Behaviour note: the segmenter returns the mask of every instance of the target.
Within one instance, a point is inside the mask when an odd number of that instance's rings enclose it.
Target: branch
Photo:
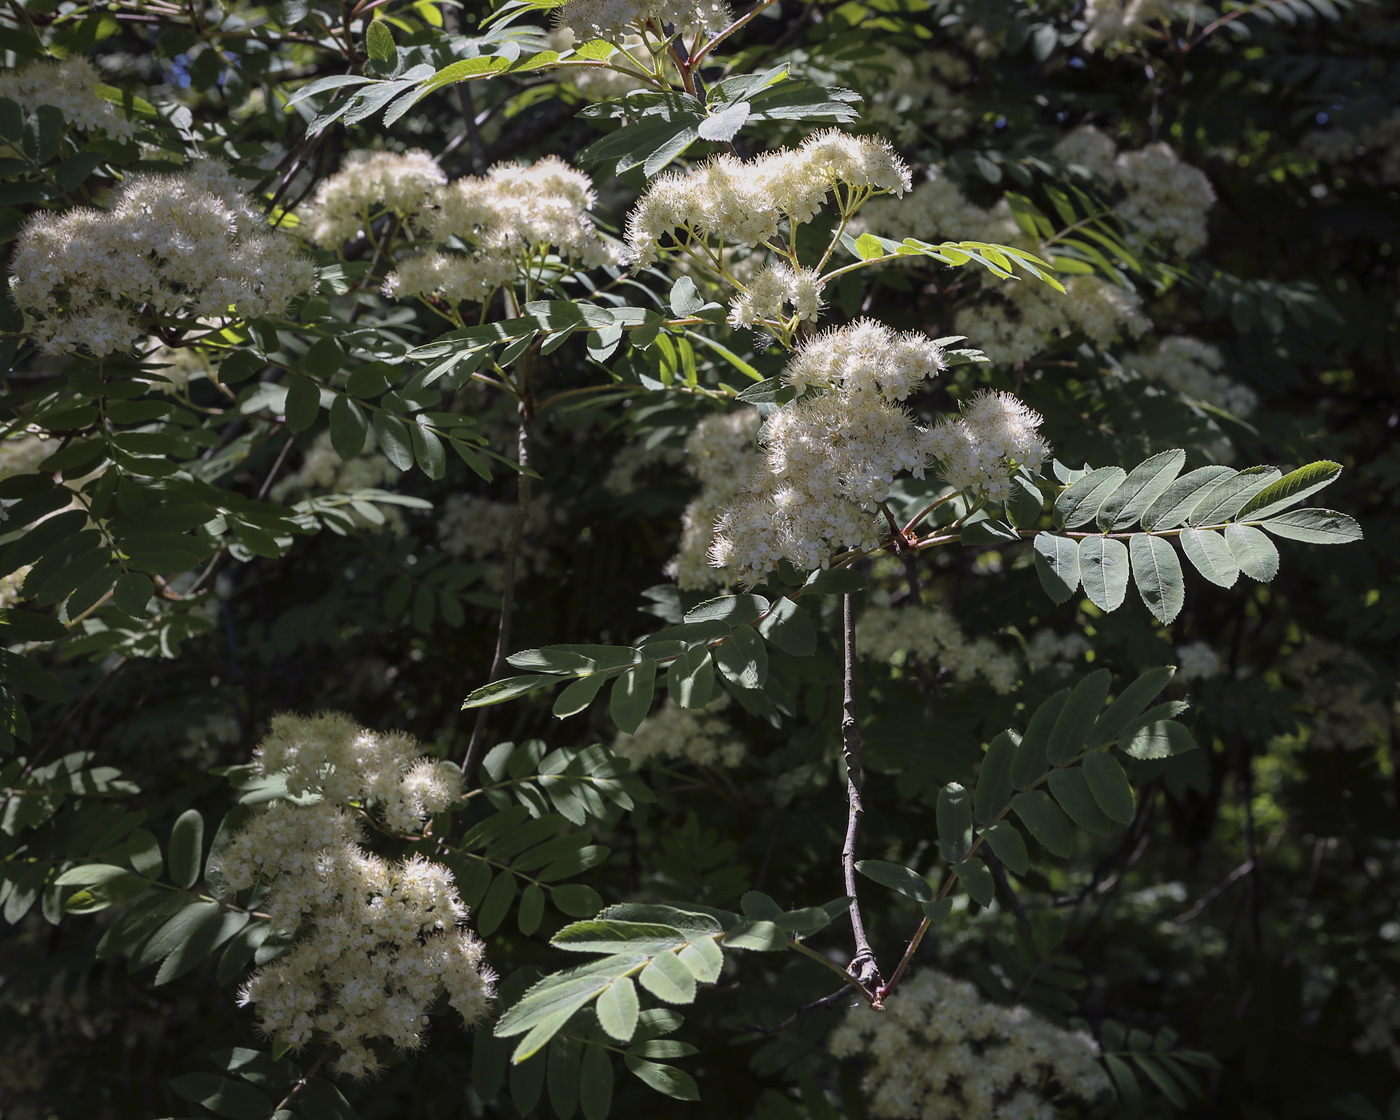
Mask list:
[[[852,596],[846,593],[843,597],[844,690],[841,728],[847,779],[848,819],[845,841],[842,852],[842,863],[846,893],[850,900],[849,909],[856,951],[847,971],[868,989],[878,989],[884,984],[864,929],[857,896],[855,864],[855,849],[860,820],[863,810],[860,789],[860,741],[856,714],[854,676],[855,671],[854,616]],[[877,996],[874,1006],[882,1006]]]
[[[1201,897],[1192,908],[1175,919],[1175,924],[1181,925],[1187,924],[1200,914],[1209,904],[1222,894],[1238,880],[1251,872],[1255,866],[1252,857],[1234,869],[1224,880]]]
[[[836,1003],[851,993],[848,985],[801,1007],[775,1027],[767,1028],[752,1024],[742,1024],[741,1029],[765,1035],[774,1035],[782,1032],[792,1025],[799,1019],[812,1012]]]
[[[520,469],[517,478],[518,487],[516,512],[506,552],[501,611],[495,648],[488,682],[498,679],[506,662],[513,614],[513,603],[518,561],[532,494],[532,481],[528,472],[534,411],[531,378],[534,349],[521,354],[519,361],[521,392],[517,449],[517,459]],[[467,751],[462,763],[462,772],[469,782],[481,752],[488,709],[483,706],[478,712]]]

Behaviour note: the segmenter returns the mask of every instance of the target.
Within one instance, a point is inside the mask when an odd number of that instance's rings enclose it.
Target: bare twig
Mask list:
[[[1175,919],[1175,924],[1182,925],[1188,923],[1198,916],[1207,906],[1241,878],[1249,874],[1254,869],[1254,860],[1250,858],[1230,872],[1224,880],[1201,897],[1192,908]]]
[[[848,819],[845,841],[842,852],[842,865],[856,952],[847,971],[870,991],[883,987],[883,981],[865,932],[858,902],[855,875],[855,850],[860,820],[863,812],[860,788],[860,740],[856,713],[855,688],[854,608],[851,594],[843,596],[844,691],[841,728],[847,779]],[[877,996],[875,1006],[881,1006]]]
[[[28,762],[24,770],[25,775],[31,774],[46,754],[85,710],[98,694],[128,663],[128,658],[121,658],[78,702],[34,756]]]
[[[505,558],[501,611],[495,648],[488,681],[496,680],[504,667],[512,623],[514,592],[519,556],[532,494],[532,480],[528,472],[534,411],[531,381],[531,372],[534,350],[527,350],[519,359],[521,397],[519,407],[520,418],[517,436],[517,460],[519,464],[517,506]],[[478,712],[462,767],[463,772],[469,782],[481,752],[488,709],[483,706]]]
[[[850,997],[852,993],[848,985],[800,1008],[775,1027],[767,1028],[752,1024],[743,1024],[742,1029],[755,1033],[766,1035],[774,1035],[782,1032],[792,1025],[799,1019],[812,1012],[839,1002],[844,997]]]

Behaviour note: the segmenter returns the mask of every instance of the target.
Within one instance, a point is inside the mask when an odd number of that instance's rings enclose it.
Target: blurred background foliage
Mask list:
[[[863,658],[859,671],[868,767],[864,856],[930,866],[934,803],[942,782],[971,779],[984,744],[1090,665],[1125,676],[1173,662],[1199,752],[1135,766],[1137,819],[999,886],[993,906],[960,905],[917,958],[1046,1014],[1176,1035],[1220,1064],[1095,1111],[1094,1116],[1384,1117],[1400,1072],[1400,794],[1394,758],[1400,625],[1400,288],[1400,22],[1389,5],[1288,2],[1159,5],[1125,32],[1100,12],[1055,0],[779,0],[732,41],[722,61],[739,72],[789,62],[796,74],[861,93],[860,121],[957,186],[967,206],[1104,231],[1105,268],[1084,251],[1085,275],[1132,290],[1153,328],[1137,342],[1095,337],[1072,317],[1027,357],[952,370],[918,407],[932,416],[985,384],[1014,391],[1045,416],[1044,435],[1069,467],[1126,464],[1176,445],[1200,462],[1344,464],[1328,502],[1363,523],[1365,542],[1332,551],[1295,544],[1273,583],[1218,589],[1190,576],[1187,609],[1167,628],[1135,604],[1109,617],[1085,600],[1049,605],[1024,549],[964,548],[868,562],[871,631],[922,608],[930,636]],[[205,964],[165,986],[93,951],[113,915],[63,916],[53,872],[113,847],[138,824],[160,836],[192,805],[217,821],[234,801],[217,768],[245,763],[274,712],[342,709],[369,727],[407,730],[445,759],[463,757],[477,716],[457,707],[490,674],[516,481],[499,463],[487,480],[453,456],[439,477],[393,467],[376,450],[345,463],[331,454],[323,418],[293,436],[274,398],[222,392],[198,363],[155,397],[227,455],[206,476],[223,491],[284,504],[374,490],[322,521],[309,505],[286,549],[229,548],[196,594],[174,577],[142,621],[100,610],[68,636],[8,635],[63,687],[28,699],[32,735],[2,773],[6,927],[0,969],[0,1117],[128,1117],[187,1112],[168,1084],[228,1047],[255,1045],[252,1018]],[[0,228],[12,242],[28,212],[99,198],[117,176],[197,151],[220,156],[291,213],[350,150],[424,148],[453,176],[551,152],[571,159],[600,133],[575,113],[600,92],[553,70],[530,71],[436,91],[387,128],[377,117],[312,133],[312,100],[281,107],[299,83],[366,65],[355,43],[335,48],[346,4],[11,3],[0,11],[6,67],[82,54],[134,102],[137,136],[96,138],[68,129],[52,148],[37,115],[7,140]],[[770,722],[733,703],[618,736],[598,706],[562,723],[536,698],[488,710],[488,745],[542,738],[550,749],[600,743],[632,758],[655,799],[588,826],[612,854],[583,878],[607,901],[677,899],[734,909],[749,888],[796,908],[840,896],[839,598],[820,600],[816,657],[772,656],[783,716]],[[557,642],[628,643],[706,596],[667,579],[693,482],[684,440],[724,395],[646,389],[646,355],[626,349],[599,366],[577,338],[538,360],[533,502],[520,554],[512,650]],[[748,955],[685,1015],[701,1103],[671,1101],[619,1073],[615,1116],[864,1116],[859,1063],[833,1061],[822,1047],[840,1011],[817,1010],[772,1037],[758,1032],[826,992],[831,980],[801,957]],[[1190,254],[1104,218],[1123,191],[1055,150],[1071,129],[1088,123],[1128,153],[1162,142],[1214,187],[1205,243]],[[425,1050],[369,1086],[340,1085],[360,1116],[515,1116],[506,1092],[482,1101],[469,1036],[444,1024]],[[895,327],[971,336],[998,282],[924,264],[863,271],[832,299],[842,317],[875,312]],[[400,48],[435,66],[481,52],[481,7],[417,2],[358,6],[393,25]],[[1204,340],[1224,358],[1215,374],[1248,391],[1247,410],[1142,374],[1127,357],[1176,334]],[[439,333],[428,317],[358,288],[301,311],[379,329],[416,346]],[[455,380],[437,407],[474,418],[484,448],[515,457],[515,402]],[[486,942],[501,975],[562,967],[545,936],[568,919],[551,909],[535,937],[519,933],[513,912]],[[62,363],[27,350],[9,322],[6,421],[49,387]],[[919,920],[913,904],[864,883],[867,926],[878,953],[894,960]],[[600,221],[616,230],[644,180],[639,168],[598,182]],[[738,330],[718,337],[766,377],[781,361]],[[742,381],[723,357],[696,346],[699,387]],[[876,233],[928,238],[896,204],[887,204]],[[0,445],[0,478],[35,471],[15,437]],[[751,153],[800,134],[777,121],[742,136]],[[301,356],[316,339],[282,323],[284,352]],[[997,691],[985,665],[1008,658],[1016,689]],[[979,229],[939,231],[942,236],[999,240]]]

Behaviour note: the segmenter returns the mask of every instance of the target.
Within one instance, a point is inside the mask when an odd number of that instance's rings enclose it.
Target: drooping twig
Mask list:
[[[869,990],[875,991],[884,984],[864,929],[857,896],[855,873],[855,847],[863,809],[860,787],[860,740],[856,712],[854,670],[855,660],[854,637],[854,614],[852,596],[848,594],[843,597],[843,646],[844,652],[843,675],[844,685],[841,729],[847,780],[848,808],[848,823],[842,854],[842,865],[856,952],[847,971]]]
[[[1249,874],[1254,869],[1254,859],[1250,858],[1230,872],[1222,881],[1204,895],[1187,911],[1174,920],[1176,925],[1183,925],[1195,919],[1207,906],[1241,878]]]
[[[512,622],[514,593],[519,556],[532,494],[532,482],[529,472],[532,430],[534,415],[531,374],[534,350],[522,354],[518,361],[520,397],[519,410],[520,418],[517,436],[518,487],[516,511],[506,552],[503,579],[502,603],[496,643],[488,681],[497,680],[505,664]],[[462,767],[463,773],[469,782],[481,752],[488,709],[483,706],[478,712]]]
[[[752,1024],[743,1024],[742,1029],[755,1033],[766,1035],[775,1035],[784,1031],[799,1019],[812,1012],[837,1003],[843,998],[851,998],[853,994],[849,986],[844,986],[834,992],[799,1008],[775,1027],[767,1028]]]

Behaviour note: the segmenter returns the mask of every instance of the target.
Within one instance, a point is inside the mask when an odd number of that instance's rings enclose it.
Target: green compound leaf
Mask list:
[[[477,931],[483,936],[489,936],[501,925],[516,895],[518,884],[515,875],[503,869],[497,875],[488,889],[476,914]]]
[[[1187,727],[1173,719],[1159,719],[1139,729],[1122,749],[1132,757],[1144,760],[1166,758],[1196,749],[1197,744]]]
[[[531,674],[507,678],[493,682],[474,691],[465,699],[461,708],[466,709],[498,704],[546,687],[559,684],[559,676],[540,674]]]
[[[1162,624],[1170,624],[1184,607],[1185,588],[1181,565],[1172,546],[1165,539],[1147,534],[1134,534],[1129,541],[1129,553],[1134,580],[1144,604]]]
[[[1289,473],[1257,493],[1246,503],[1237,516],[1254,520],[1263,520],[1294,505],[1330,484],[1338,477],[1342,469],[1339,463],[1324,460],[1305,465]]]
[[[1107,835],[1111,830],[1110,821],[1098,806],[1082,769],[1077,767],[1054,771],[1049,777],[1048,785],[1053,797],[1077,825],[1097,835]]]
[[[1019,790],[1026,789],[1039,781],[1049,767],[1048,748],[1050,734],[1070,694],[1070,689],[1066,688],[1058,691],[1045,701],[1032,716],[1024,736],[1020,740],[1011,764],[1010,777],[1013,787]]]
[[[1084,776],[1096,802],[1110,820],[1125,825],[1131,823],[1135,814],[1135,803],[1132,788],[1120,763],[1111,755],[1101,752],[1095,752],[1086,756],[1083,763]]]
[[[381,449],[392,464],[401,471],[407,471],[413,466],[414,460],[411,432],[407,423],[398,416],[383,412],[375,412],[373,422],[376,437]]]
[[[260,1090],[246,1082],[236,1081],[210,1073],[195,1072],[183,1074],[171,1080],[170,1086],[181,1099],[202,1105],[217,1115],[235,1120],[259,1120],[272,1114],[276,1107],[274,1101]]]
[[[990,905],[995,895],[995,885],[991,873],[984,863],[978,857],[971,857],[953,866],[960,883],[973,900],[984,906]]]
[[[1006,730],[997,735],[989,744],[978,774],[974,797],[974,816],[978,826],[987,826],[1008,803],[1013,791],[1011,776],[1011,765],[1021,738],[1019,734],[1011,730]]]
[[[609,678],[604,674],[596,673],[576,679],[560,693],[553,706],[552,713],[557,718],[564,719],[586,709],[592,702],[603,685]]]
[[[1054,504],[1054,522],[1057,528],[1073,529],[1096,519],[1105,503],[1116,493],[1128,476],[1121,467],[1103,467],[1092,471],[1069,486],[1058,496]]]
[[[1173,528],[1184,522],[1209,489],[1223,477],[1236,474],[1231,468],[1220,465],[1211,465],[1191,471],[1172,482],[1163,493],[1148,506],[1140,520],[1143,529],[1149,531],[1161,531]]]
[[[1153,456],[1133,469],[1116,491],[1103,502],[1097,517],[1098,526],[1105,531],[1123,530],[1135,523],[1152,503],[1165,492],[1176,478],[1184,464],[1186,455],[1182,449],[1165,451]]]
[[[1188,528],[1182,531],[1180,538],[1182,550],[1199,573],[1212,583],[1222,587],[1231,587],[1237,581],[1240,569],[1220,531]]]
[[[629,734],[634,734],[650,709],[654,694],[657,662],[649,659],[628,670],[615,679],[610,698],[610,715],[618,729]]]
[[[746,627],[753,623],[770,608],[769,600],[761,596],[744,594],[717,597],[701,603],[686,613],[682,622],[688,624],[721,621],[731,628]]]
[[[396,59],[397,50],[392,32],[386,22],[376,20],[370,23],[366,36],[366,48],[369,58],[376,62],[387,62]]]
[[[710,651],[703,643],[692,647],[669,668],[667,675],[668,690],[674,701],[682,708],[695,709],[706,707],[712,697],[715,683],[715,674]]]
[[[581,1067],[580,1104],[585,1120],[607,1120],[611,1105],[614,1077],[611,1058],[607,1050],[597,1046],[588,1046],[585,1050]]]
[[[740,689],[760,689],[767,679],[768,667],[768,656],[763,640],[753,628],[741,627],[733,631],[727,640],[714,650],[714,661],[722,675]]]
[[[553,1040],[550,1045],[547,1058],[547,1086],[550,1103],[557,1117],[570,1118],[578,1108],[580,1087],[582,1051],[583,1044],[571,1038],[561,1037]]]
[[[545,892],[536,884],[532,883],[527,885],[522,893],[517,913],[517,922],[520,932],[526,936],[531,936],[538,928],[543,918],[545,903]]]
[[[1234,517],[1250,498],[1281,476],[1276,468],[1259,466],[1247,469],[1232,477],[1224,476],[1205,492],[1199,503],[1193,508],[1188,518],[1188,523],[1194,526],[1218,524]]]
[[[855,864],[856,870],[866,877],[920,903],[933,901],[934,892],[926,879],[910,869],[899,864],[880,860],[862,860]]]
[[[573,923],[560,930],[550,941],[554,947],[573,952],[625,953],[641,953],[649,956],[674,951],[684,946],[690,939],[681,929],[668,923],[619,920],[611,917],[595,919]],[[618,908],[613,907],[604,912],[608,915],[616,914]]]
[[[1044,589],[1056,604],[1062,604],[1072,597],[1079,586],[1081,578],[1078,543],[1070,538],[1057,536],[1048,532],[1041,532],[1036,537],[1033,545],[1036,570]]]
[[[1262,522],[1261,527],[1275,536],[1316,544],[1341,544],[1361,540],[1363,536],[1362,529],[1354,519],[1345,514],[1331,510],[1316,507],[1284,513]]]
[[[707,936],[702,936],[694,940],[677,954],[677,959],[689,969],[699,983],[713,984],[717,982],[723,967],[723,953],[714,939]]]
[[[642,954],[618,954],[546,977],[528,989],[520,1000],[507,1011],[497,1024],[494,1032],[497,1037],[506,1038],[524,1034],[524,1038],[511,1057],[516,1064],[523,1062],[543,1047],[574,1013],[592,1001],[621,978],[636,972],[645,966],[648,958]]]
[[[1068,857],[1072,849],[1072,832],[1068,819],[1044,790],[1036,789],[1017,794],[1012,800],[1012,809],[1035,839],[1054,855]]]
[[[623,1056],[629,1070],[653,1089],[677,1100],[694,1101],[700,1099],[698,1089],[694,1081],[689,1075],[674,1067],[649,1061],[629,1053]]]
[[[1254,527],[1237,524],[1226,525],[1224,537],[1229,552],[1241,571],[1247,576],[1259,582],[1270,582],[1278,573],[1280,562],[1277,548],[1265,533]]]
[[[1099,536],[1091,536],[1082,540],[1079,549],[1081,579],[1086,593],[1091,601],[1103,611],[1110,612],[1122,605],[1125,597],[1130,574],[1129,550],[1120,540]]]
[[[1019,831],[1011,822],[1003,820],[983,831],[982,836],[994,855],[1004,864],[1007,869],[1018,875],[1025,875],[1029,868],[1029,855],[1024,839]]]
[[[658,998],[670,1004],[681,1005],[692,1003],[696,997],[697,983],[694,974],[672,952],[665,952],[653,958],[640,974],[639,983]]]
[[[608,1035],[621,1042],[629,1042],[635,1033],[639,1011],[639,1003],[635,985],[631,978],[623,976],[619,978],[598,997],[596,1011],[600,1024]]]
[[[189,809],[179,817],[172,828],[168,849],[168,860],[171,880],[177,887],[190,888],[198,881],[202,867],[202,852],[204,823],[201,815],[197,810]]]
[[[188,935],[162,962],[154,981],[155,986],[161,986],[190,971],[247,925],[251,917],[245,913],[216,909],[203,915],[191,929]]]
[[[816,634],[811,621],[807,614],[798,604],[787,598],[780,598],[771,608],[769,612],[757,625],[758,633],[766,640],[785,652],[798,657],[810,656],[816,650]]]
[[[286,428],[293,433],[299,433],[308,429],[315,423],[320,411],[320,392],[315,382],[306,376],[292,375],[287,389],[285,409]]]
[[[1111,673],[1106,669],[1100,669],[1091,673],[1075,685],[1056,718],[1047,742],[1046,753],[1049,764],[1053,766],[1064,765],[1084,750],[1091,728],[1107,697],[1111,681]]]
[[[951,863],[956,863],[964,858],[971,849],[973,838],[973,821],[971,797],[967,789],[959,783],[953,782],[944,786],[937,798],[936,816],[939,843],[944,859]]]

